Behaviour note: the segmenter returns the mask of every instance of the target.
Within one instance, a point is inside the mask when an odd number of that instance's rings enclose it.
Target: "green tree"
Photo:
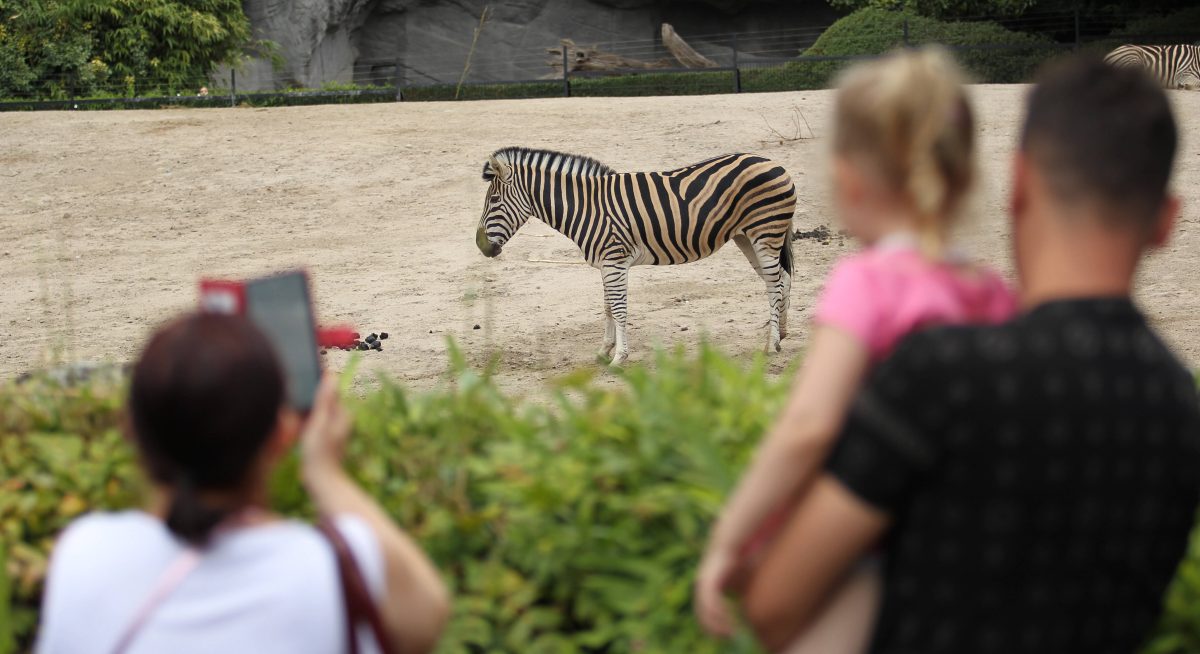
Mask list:
[[[29,96],[55,98],[94,94],[105,90],[122,94],[190,90],[204,84],[213,70],[222,63],[236,64],[248,50],[263,45],[251,39],[251,28],[238,0],[0,0],[0,97]]]
[[[201,85],[218,64],[236,62],[251,43],[251,27],[238,0],[66,0],[65,5],[71,21],[93,34],[96,40],[96,55],[121,79],[133,78],[137,90],[172,90]]]

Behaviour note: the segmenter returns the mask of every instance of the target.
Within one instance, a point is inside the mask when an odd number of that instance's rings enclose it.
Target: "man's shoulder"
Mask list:
[[[1028,333],[1028,329],[1019,318],[1002,323],[935,326],[919,330],[908,335],[898,343],[891,357],[885,362],[889,367],[908,369],[928,373],[950,369],[958,370],[967,365],[974,366],[990,364],[1003,365],[1017,362],[1021,354],[1021,345]]]

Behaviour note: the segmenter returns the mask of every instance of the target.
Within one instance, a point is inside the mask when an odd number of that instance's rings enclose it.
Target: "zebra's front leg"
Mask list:
[[[604,343],[597,356],[606,359],[611,356],[615,346],[616,340],[616,326],[606,298],[604,305],[605,329]]]
[[[608,325],[612,328],[614,339],[610,366],[617,367],[624,363],[628,355],[628,345],[626,336],[628,273],[629,264],[625,262],[604,264],[601,270],[603,279],[606,306],[609,317]],[[608,332],[606,327],[606,338]]]
[[[788,303],[785,293],[785,285],[790,292],[790,279],[785,279],[786,272],[782,268],[778,255],[756,247],[761,267],[761,276],[765,284],[770,308],[769,319],[767,325],[767,341],[764,351],[768,355],[781,351],[781,339],[786,333],[786,318],[785,313]]]

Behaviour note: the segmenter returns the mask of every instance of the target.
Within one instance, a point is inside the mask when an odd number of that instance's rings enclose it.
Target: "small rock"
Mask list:
[[[371,350],[380,351],[382,350],[382,343],[377,340],[371,343],[370,348]]]
[[[389,335],[387,332],[380,332],[379,337],[380,340],[384,340],[388,339]]]
[[[365,351],[371,348],[370,347],[369,345],[365,343],[359,343],[357,346],[357,350],[361,351]]]
[[[682,326],[680,329],[681,332],[685,332],[689,330],[689,327],[687,326]]]
[[[325,356],[323,355],[327,355],[327,350],[325,349],[321,349],[320,351],[320,355]]]
[[[373,333],[368,335],[364,341],[365,343],[370,344],[375,343],[378,339],[378,335]]]
[[[480,330],[481,328],[482,327],[478,324],[476,324],[473,326],[473,330]]]

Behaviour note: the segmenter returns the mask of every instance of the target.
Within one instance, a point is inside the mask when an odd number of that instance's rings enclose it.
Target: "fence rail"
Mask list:
[[[82,86],[79,79],[66,76],[41,80],[57,90],[56,97],[21,97],[0,99],[0,111],[58,109],[132,108],[170,106],[218,107],[243,104],[266,105],[568,96],[724,93],[821,88],[839,65],[880,56],[877,51],[843,54],[803,54],[828,28],[807,26],[774,30],[687,35],[694,48],[718,65],[710,68],[686,68],[667,63],[655,67],[598,71],[572,70],[566,47],[557,71],[543,49],[500,60],[475,61],[470,67],[471,76],[462,82],[463,62],[447,57],[429,60],[430,69],[420,70],[399,60],[360,60],[354,67],[351,83],[331,84],[319,89],[288,89],[286,76],[278,75],[265,80],[279,90],[239,92],[237,70],[224,79],[204,78],[185,83],[152,78],[114,80],[86,97],[73,97]],[[1133,36],[1118,32],[1134,17],[1083,20],[1077,11],[1036,13],[1013,18],[979,17],[959,21],[965,23],[989,21],[1013,31],[1023,42],[961,43],[946,45],[970,66],[998,58],[1011,57],[1015,68],[1008,76],[1020,78],[1042,60],[1059,52],[1083,49],[1109,49],[1135,38],[1142,43],[1200,42],[1200,27]],[[658,38],[597,43],[595,47],[605,52],[653,64],[674,61]],[[903,20],[902,31],[892,36],[899,45],[909,46],[935,42]],[[880,33],[863,35],[864,44],[880,39]],[[1024,81],[1019,79],[984,79],[978,81]]]

